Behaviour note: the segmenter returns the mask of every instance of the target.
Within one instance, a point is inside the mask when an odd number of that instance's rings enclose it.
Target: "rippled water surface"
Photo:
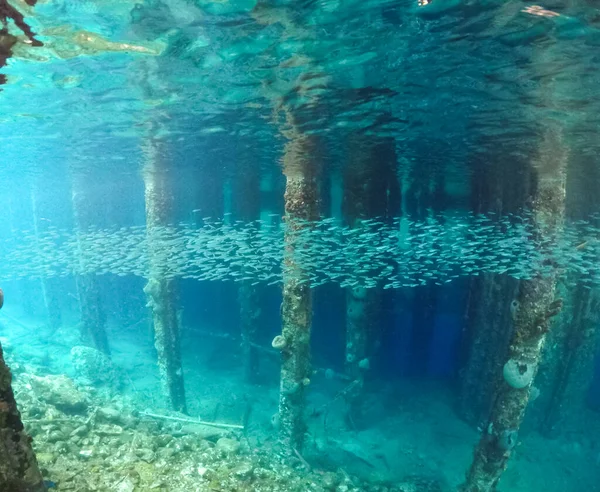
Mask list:
[[[258,2],[251,0],[220,2],[175,0],[142,1],[42,1],[32,8],[18,2],[43,47],[19,42],[3,72],[9,76],[0,100],[2,126],[2,176],[10,180],[42,173],[47,180],[79,167],[89,172],[125,174],[137,171],[141,165],[140,142],[150,132],[167,140],[179,157],[174,166],[194,164],[199,153],[214,166],[223,166],[223,153],[235,145],[238,157],[248,145],[264,165],[277,166],[282,144],[279,128],[283,111],[294,111],[305,130],[323,135],[332,163],[343,140],[358,135],[394,136],[402,163],[416,162],[421,167],[441,165],[464,180],[472,168],[474,153],[502,148],[504,160],[522,160],[549,120],[561,122],[567,138],[576,145],[579,160],[597,153],[598,97],[600,26],[597,10],[587,1],[556,2],[540,12],[528,2],[436,0],[420,6],[418,1],[350,1]]]

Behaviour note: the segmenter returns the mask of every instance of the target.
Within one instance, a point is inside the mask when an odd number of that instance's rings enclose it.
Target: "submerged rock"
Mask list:
[[[252,477],[254,470],[254,468],[252,464],[246,461],[234,467],[231,471],[232,474],[239,479],[246,480]]]
[[[197,436],[198,438],[215,442],[229,433],[227,430],[208,426],[200,424],[184,424],[178,429],[172,433],[177,436],[192,435]]]
[[[240,448],[240,444],[237,440],[230,438],[223,437],[218,440],[216,444],[216,449],[228,455],[232,455],[237,454]]]
[[[131,428],[135,426],[138,420],[129,412],[112,407],[108,406],[103,407],[99,407],[97,411],[96,416],[99,421],[105,422],[113,424],[117,424],[124,427]]]
[[[84,378],[92,383],[99,384],[115,384],[117,380],[114,366],[108,356],[102,352],[94,348],[86,346],[76,346],[71,349],[71,359],[78,376]]]
[[[118,492],[133,492],[135,489],[135,485],[131,479],[127,478],[126,478],[117,485],[115,489]]]
[[[63,375],[59,376],[48,375],[43,377],[31,375],[29,379],[30,384],[33,390],[39,398],[61,410],[68,413],[79,413],[85,411],[88,406],[88,401],[85,395],[78,390],[71,379]]]

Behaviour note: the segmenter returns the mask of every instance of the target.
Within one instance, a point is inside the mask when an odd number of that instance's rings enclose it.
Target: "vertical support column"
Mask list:
[[[0,346],[0,490],[4,491],[27,492],[45,492],[46,488],[31,445],[31,438],[25,432],[15,400],[11,385],[11,374],[5,361],[1,345]]]
[[[358,386],[362,388],[364,381],[365,372],[370,368],[369,350],[370,318],[370,302],[373,296],[372,292],[362,287],[346,288],[346,355],[345,366],[346,374],[354,380],[360,382]]]
[[[417,377],[422,377],[428,373],[432,341],[434,336],[439,292],[439,287],[430,281],[413,289],[411,302],[412,308],[410,366],[410,372]],[[428,173],[423,174],[419,168],[411,168],[411,183],[405,196],[406,212],[413,218],[419,221],[424,221],[443,209],[441,201],[444,196],[444,189],[443,170],[432,166]]]
[[[40,280],[43,300],[49,326],[53,332],[61,326],[62,320],[60,305],[55,294],[56,288],[52,280],[43,276]],[[31,205],[33,218],[34,232],[37,241],[39,242],[40,228],[41,227],[38,203],[38,197],[34,188],[31,189]]]
[[[459,415],[475,427],[486,424],[495,395],[496,389],[502,382],[501,369],[505,361],[512,335],[513,324],[511,304],[505,299],[515,299],[518,292],[519,281],[509,276],[490,273],[483,273],[470,280],[468,308],[465,315],[463,342],[458,384],[459,396],[457,403]],[[530,170],[523,171],[523,162],[490,161],[490,156],[487,152],[484,157],[478,155],[474,156],[473,165],[475,171],[472,175],[472,210],[478,214],[492,213],[498,218],[521,209],[530,195]],[[518,172],[521,176],[516,184],[514,177]]]
[[[317,217],[318,205],[317,179],[315,161],[316,145],[313,137],[302,133],[293,125],[288,134],[283,159],[283,170],[286,178],[285,199],[284,270],[282,312],[282,334],[273,339],[273,346],[281,350],[281,368],[279,414],[280,440],[285,452],[291,455],[302,450],[306,426],[304,421],[305,395],[306,388],[310,382],[311,369],[310,362],[310,342],[312,318],[312,297],[310,285],[310,273],[302,261],[302,252],[307,246],[306,241],[302,234]]]
[[[110,184],[104,185],[110,188],[105,192],[110,194],[111,198],[103,203],[104,207],[105,220],[113,227],[128,227],[135,223],[134,211],[137,204],[131,198],[133,191],[132,181],[137,177],[133,176],[116,180],[111,180]],[[136,279],[114,275],[110,275],[105,280],[106,287],[111,293],[111,310],[114,314],[116,322],[124,327],[134,325],[139,319],[139,312],[137,304],[131,302],[130,292],[132,288],[136,288]]]
[[[435,330],[435,324],[438,306],[438,286],[429,281],[427,284],[418,286],[413,289],[412,303],[412,333],[410,367],[410,371],[415,377],[419,378],[423,377],[428,373],[431,349],[431,345]]]
[[[164,150],[160,141],[150,137],[143,148],[145,161],[143,171],[145,188],[146,224],[149,262],[149,278],[144,290],[148,301],[147,305],[152,311],[155,344],[162,387],[170,405],[174,410],[187,413],[186,406],[180,342],[180,321],[177,309],[177,291],[173,280],[165,278],[165,246],[161,238],[162,232],[167,225],[171,217],[174,200],[167,165],[164,160]]]
[[[544,349],[544,360],[536,380],[539,396],[533,406],[533,418],[527,420],[534,423],[542,434],[554,438],[587,431],[595,417],[589,405],[596,360],[600,346],[600,290],[587,284],[588,279],[586,274],[570,271],[561,286],[565,299],[565,306],[553,325]],[[597,210],[600,203],[597,189],[600,178],[600,171],[594,158],[580,155],[577,148],[572,148],[573,157],[579,171],[567,175],[567,212],[569,219],[590,221],[593,226],[598,226],[598,220],[589,216],[590,210]],[[590,252],[587,243],[580,246],[587,256]],[[600,259],[597,254],[593,256],[596,262]]]
[[[396,171],[395,140],[352,135],[349,142],[348,159],[343,175],[343,196],[342,207],[345,220],[350,227],[357,228],[365,227],[362,221],[366,219],[375,219],[383,221],[395,217],[399,207],[399,189]],[[381,291],[379,287],[367,288],[356,287],[346,289],[346,373],[359,383],[349,397],[353,404],[354,410],[358,410],[365,376],[371,367],[372,359],[380,342],[381,332],[380,327]]]
[[[371,176],[373,164],[372,160],[371,143],[364,136],[352,136],[348,150],[348,162],[344,168],[343,179],[343,192],[342,209],[345,221],[351,228],[360,228],[362,220],[369,218],[369,194],[372,190]],[[346,304],[345,321],[346,325],[345,366],[345,371],[351,378],[359,383],[355,388],[351,399],[354,404],[360,395],[363,386],[365,370],[369,367],[368,353],[369,331],[369,301],[373,294],[363,287],[347,288],[345,294]]]
[[[479,426],[482,422],[486,422],[494,400],[495,390],[501,382],[502,376],[498,370],[504,364],[512,332],[512,324],[510,304],[505,299],[513,299],[517,296],[518,281],[512,278],[489,273],[484,273],[473,279],[470,289],[470,307],[467,321],[469,333],[464,341],[469,344],[467,356],[461,371],[458,409],[462,417],[474,426]]]
[[[241,347],[244,379],[248,383],[256,383],[259,366],[259,359],[256,347],[256,338],[259,331],[259,325],[261,313],[260,304],[259,286],[253,285],[254,281],[244,280],[239,283],[238,296],[240,312]],[[235,218],[246,222],[257,221],[260,217],[260,167],[249,155],[244,155],[236,161],[241,165],[250,161],[249,165],[244,165],[243,169],[236,170],[233,186],[233,206]],[[248,247],[253,249],[252,236],[248,241]],[[256,230],[258,233],[258,224]]]
[[[256,382],[259,368],[259,359],[256,347],[256,339],[259,328],[259,321],[261,312],[259,302],[259,296],[257,288],[248,281],[242,281],[239,286],[238,295],[240,310],[241,337],[242,351],[242,359],[244,379],[248,383],[252,383]]]
[[[489,421],[476,448],[473,462],[461,490],[465,492],[477,492],[494,491],[517,442],[518,434],[530,396],[532,383],[538,368],[542,349],[551,318],[560,311],[563,302],[555,299],[557,272],[550,257],[540,267],[542,271],[536,273],[535,277],[520,283],[514,311],[514,330],[507,360],[503,369],[503,379],[491,410]],[[564,217],[567,154],[560,129],[550,126],[545,133],[538,159],[534,164],[537,180],[537,186],[531,202],[531,217],[532,239],[542,254],[549,254],[561,229]]]
[[[547,347],[548,364],[544,364],[545,384],[539,385],[542,393],[548,392],[541,418],[540,429],[544,435],[555,436],[562,432],[568,432],[574,414],[584,418],[587,398],[595,367],[595,361],[600,343],[600,331],[597,327],[600,304],[600,297],[597,290],[593,290],[579,282],[571,294],[571,311],[568,316],[562,317],[559,336],[553,338],[549,343],[555,342],[553,347]]]
[[[110,354],[110,350],[106,330],[106,316],[102,301],[101,292],[98,280],[93,272],[88,272],[85,258],[86,250],[85,236],[84,231],[94,223],[94,218],[97,214],[92,198],[86,190],[85,176],[76,172],[72,172],[72,199],[73,211],[77,233],[78,249],[80,272],[76,279],[77,288],[81,314],[80,330],[82,342],[88,344],[101,351]]]

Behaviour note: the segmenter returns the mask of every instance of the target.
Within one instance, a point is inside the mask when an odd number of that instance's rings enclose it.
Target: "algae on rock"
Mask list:
[[[11,491],[44,492],[46,488],[31,445],[31,439],[24,429],[11,386],[12,378],[8,367],[5,362],[1,344],[0,347],[0,490]]]

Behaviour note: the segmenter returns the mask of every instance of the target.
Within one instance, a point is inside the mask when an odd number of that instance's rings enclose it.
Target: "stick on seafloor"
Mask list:
[[[140,415],[153,418],[168,420],[183,422],[188,423],[197,424],[220,428],[239,429],[244,429],[244,425],[219,423],[215,422],[210,422],[194,419],[185,418],[156,414],[148,412],[140,412]]]

